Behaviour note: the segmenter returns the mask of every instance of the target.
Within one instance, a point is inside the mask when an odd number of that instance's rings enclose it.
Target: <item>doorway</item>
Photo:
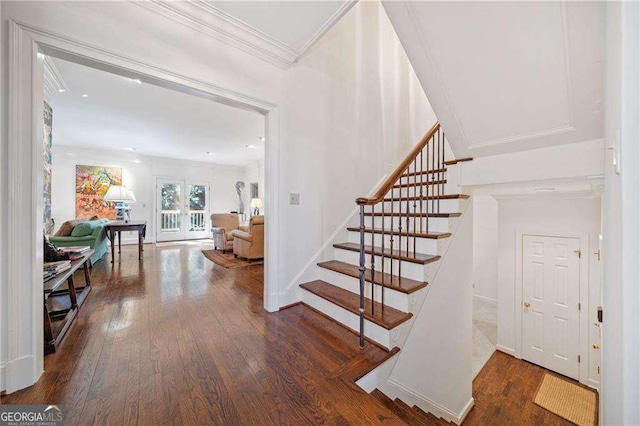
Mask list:
[[[40,165],[42,157],[43,54],[60,58],[133,79],[143,78],[149,83],[264,114],[266,127],[265,142],[265,251],[264,308],[271,312],[279,310],[279,297],[280,269],[273,266],[278,260],[279,207],[278,186],[279,154],[279,109],[277,104],[235,91],[167,69],[132,59],[119,53],[97,49],[83,41],[52,32],[41,32],[10,20],[8,26],[12,39],[7,54],[11,64],[5,77],[9,83],[7,89],[7,135],[8,159],[6,173],[9,193],[24,194],[5,206],[7,222],[6,241],[29,241],[24,244],[15,244],[4,259],[8,296],[5,302],[8,328],[14,330],[21,329],[20,347],[13,339],[7,346],[6,389],[8,393],[35,383],[43,370],[42,299],[42,219],[44,206],[43,197],[35,196],[42,188],[43,171]],[[0,341],[9,342],[9,336],[2,334]],[[26,282],[32,283],[30,287],[21,285]]]
[[[522,240],[523,249],[522,268],[522,357],[526,360],[574,379],[579,380],[580,328],[580,259],[582,255],[579,238],[561,237],[538,235],[523,235]]]
[[[156,190],[156,218],[157,222],[156,241],[172,241],[208,238],[209,233],[207,225],[209,208],[209,183],[183,180],[165,179],[157,179]]]

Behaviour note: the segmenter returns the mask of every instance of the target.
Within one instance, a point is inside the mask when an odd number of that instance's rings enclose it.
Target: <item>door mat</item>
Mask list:
[[[233,253],[229,252],[224,254],[220,251],[216,250],[202,250],[203,255],[208,259],[220,266],[231,269],[236,268],[241,268],[256,265],[262,265],[265,261],[262,259],[253,260],[249,260],[234,257]]]
[[[532,402],[571,422],[581,426],[592,426],[596,425],[596,420],[597,400],[595,392],[588,390],[566,380],[564,380],[546,373]]]

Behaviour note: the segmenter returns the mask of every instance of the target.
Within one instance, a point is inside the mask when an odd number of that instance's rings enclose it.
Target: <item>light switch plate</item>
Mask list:
[[[290,204],[293,205],[299,205],[300,201],[299,202],[300,195],[297,193],[290,193]]]

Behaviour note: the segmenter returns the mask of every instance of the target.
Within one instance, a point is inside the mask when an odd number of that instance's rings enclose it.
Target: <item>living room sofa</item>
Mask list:
[[[111,220],[107,219],[97,219],[77,223],[73,228],[71,235],[65,236],[56,235],[49,237],[49,241],[57,247],[88,246],[95,250],[94,254],[90,257],[90,264],[93,265],[105,255],[108,251],[109,246],[105,226]]]

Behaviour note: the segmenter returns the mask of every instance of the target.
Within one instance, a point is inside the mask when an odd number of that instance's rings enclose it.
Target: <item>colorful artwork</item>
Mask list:
[[[96,166],[76,165],[76,218],[89,218],[95,215],[101,218],[116,219],[115,202],[107,202],[102,199],[111,185],[122,185],[122,168]]]
[[[44,102],[44,115],[43,160],[44,167],[43,170],[43,187],[44,209],[43,221],[45,233],[50,233],[52,230],[51,205],[52,171],[52,109],[48,103]]]

